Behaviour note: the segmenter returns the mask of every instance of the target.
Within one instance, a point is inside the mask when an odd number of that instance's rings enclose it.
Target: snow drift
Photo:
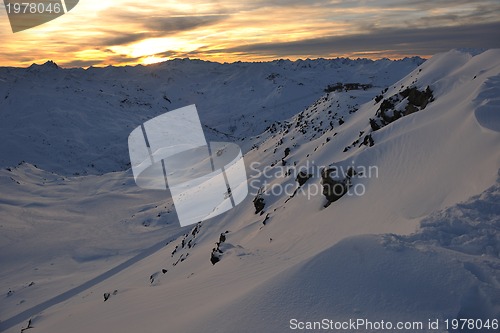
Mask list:
[[[253,195],[236,208],[223,215],[190,228],[175,228],[170,199],[135,188],[129,170],[94,176],[60,176],[25,164],[0,172],[3,192],[2,206],[2,261],[7,269],[0,277],[9,292],[2,306],[1,330],[16,331],[30,323],[38,332],[84,332],[110,330],[124,332],[289,332],[291,319],[315,321],[327,318],[340,321],[352,318],[364,318],[375,321],[421,321],[466,318],[489,320],[500,317],[499,199],[500,138],[497,94],[500,70],[500,50],[489,50],[477,55],[455,50],[435,56],[386,89],[380,86],[365,90],[330,91],[295,116],[275,118],[260,135],[244,140],[249,149],[245,156]],[[375,166],[377,173],[352,176],[352,186],[362,186],[362,195],[345,195],[325,208],[319,169],[330,166],[339,168]],[[299,187],[293,172],[281,173],[287,167],[292,171],[303,166],[312,176]],[[265,205],[256,215],[253,200],[258,193]],[[432,91],[425,103],[418,101],[418,92]],[[379,117],[383,102],[387,117],[383,124]],[[36,248],[40,259],[29,259]],[[381,128],[373,127],[370,119],[376,119]],[[85,283],[101,272],[100,279]],[[276,191],[286,187],[298,192]],[[209,260],[215,252],[218,262]]]

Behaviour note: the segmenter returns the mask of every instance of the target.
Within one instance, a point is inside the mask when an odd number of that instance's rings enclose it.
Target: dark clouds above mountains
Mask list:
[[[288,55],[303,56],[321,56],[332,52],[347,53],[370,54],[374,52],[398,54],[402,55],[431,54],[448,50],[454,48],[500,48],[500,38],[496,32],[500,32],[500,22],[493,23],[447,27],[411,28],[389,28],[375,29],[366,33],[341,36],[322,37],[281,43],[260,43],[232,48],[225,50],[217,50],[217,52],[235,52],[251,54],[264,54],[277,57],[284,57]]]
[[[177,57],[193,57],[216,61],[257,61],[281,58],[331,57],[342,56],[378,58],[382,57],[427,56],[454,48],[500,48],[500,1],[496,0],[356,0],[253,0],[241,2],[230,0],[174,0],[166,2],[133,2],[126,0],[83,0],[67,15],[36,28],[15,34],[11,32],[5,11],[0,9],[0,65],[25,65],[50,59],[67,66],[151,63]]]

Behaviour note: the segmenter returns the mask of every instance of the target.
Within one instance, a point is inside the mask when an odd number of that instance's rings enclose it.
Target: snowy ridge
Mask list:
[[[198,321],[210,327],[217,327],[216,332],[227,332],[237,325],[244,332],[268,331],[287,332],[289,320],[293,318],[303,322],[320,321],[327,317],[339,321],[348,321],[353,318],[361,318],[374,322],[387,321],[420,322],[426,325],[430,318],[443,320],[455,318],[475,318],[485,321],[497,318],[500,311],[500,271],[499,267],[500,221],[499,207],[500,197],[500,169],[498,180],[494,186],[462,203],[432,215],[422,221],[422,229],[410,236],[399,236],[394,234],[357,236],[345,239],[321,253],[273,278],[244,298],[215,311]],[[197,332],[198,327],[189,331]]]
[[[476,55],[456,50],[434,56],[394,84],[374,84],[374,88],[330,91],[299,113],[272,119],[259,135],[238,143],[248,145],[245,161],[249,170],[251,195],[240,206],[215,219],[183,229],[176,227],[170,201],[136,188],[128,170],[96,176],[59,176],[26,164],[0,172],[0,182],[8,195],[0,203],[6,217],[1,224],[2,261],[7,269],[0,279],[11,292],[0,305],[0,329],[16,333],[32,319],[33,332],[83,332],[109,330],[128,332],[233,332],[288,332],[290,318],[306,321],[355,318],[390,321],[465,318],[498,318],[500,314],[499,201],[500,138],[497,98],[500,50],[490,50]],[[321,191],[321,167],[376,166],[376,174],[359,174],[352,178],[352,186],[361,185],[365,190],[362,196],[346,195],[327,206]],[[388,121],[376,130],[369,121],[379,115],[383,102],[398,95],[398,102],[387,108]],[[431,89],[433,98],[404,115],[408,103],[419,103],[419,92]],[[76,286],[75,294],[41,308],[35,306]],[[114,274],[105,274],[134,254],[138,259]],[[296,172],[302,165],[311,176],[299,187]],[[258,194],[266,204],[257,215],[253,201]],[[104,271],[104,278],[88,286],[85,282]],[[347,77],[327,84],[357,82]],[[273,191],[273,187],[290,189],[290,193]],[[28,261],[38,251],[35,262]],[[400,117],[394,117],[394,111],[401,111]],[[28,235],[26,244],[18,241]],[[53,222],[49,213],[60,220]]]

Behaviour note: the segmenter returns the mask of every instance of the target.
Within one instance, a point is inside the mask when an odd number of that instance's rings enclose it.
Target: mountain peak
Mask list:
[[[39,65],[35,63],[28,67],[29,70],[39,69],[38,70],[42,69],[45,70],[60,69],[60,68],[54,61],[50,60],[49,60],[44,63],[45,64]]]

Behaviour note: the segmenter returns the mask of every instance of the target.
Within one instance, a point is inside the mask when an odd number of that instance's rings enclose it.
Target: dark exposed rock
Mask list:
[[[357,175],[357,172],[353,169],[355,168],[350,167],[347,171],[346,175],[348,178],[352,178],[353,176]]]
[[[349,186],[348,182],[344,179],[345,180],[336,180],[331,177],[331,173],[337,169],[335,168],[331,168],[327,169],[323,169],[321,173],[323,190],[323,194],[326,198],[328,200],[328,204],[336,201],[346,194],[348,190]]]
[[[370,118],[370,125],[373,131],[376,131],[381,128],[380,126],[374,119]]]
[[[401,94],[403,97],[408,98],[408,103],[418,107],[420,107],[423,109],[426,107],[429,102],[433,101],[433,94],[429,86],[428,85],[425,91],[420,91],[415,87],[409,88],[409,87],[404,90]]]
[[[284,151],[284,157],[287,157],[290,153],[290,148],[287,147]]]
[[[387,99],[384,99],[380,105],[376,115],[378,119],[370,119],[370,125],[373,132],[388,124],[393,122],[402,117],[419,111],[424,109],[430,102],[434,101],[433,92],[428,85],[425,90],[421,91],[414,87],[408,87],[399,93],[394,95]],[[404,99],[408,100],[404,111],[395,110],[396,105]]]
[[[419,109],[415,106],[411,104],[408,104],[405,108],[404,116],[417,112]]]
[[[299,184],[299,186],[301,186],[307,182],[307,180],[311,178],[312,176],[312,174],[308,174],[308,173],[304,171],[300,171],[297,175],[296,180]]]
[[[366,135],[363,140],[362,144],[363,144],[367,146],[372,147],[374,145],[374,141],[371,135],[371,134],[367,135]]]
[[[212,265],[215,265],[218,261],[219,263],[220,259],[218,255],[217,255],[215,251],[213,251],[211,255],[210,262],[211,260]]]
[[[383,113],[395,107],[394,103],[390,100],[392,99],[384,99],[381,104],[379,108],[380,112]]]
[[[220,240],[216,243],[216,247],[212,249],[210,260],[212,264],[213,265],[214,265],[221,260],[221,256],[223,253],[224,252],[220,249],[220,245],[226,241],[226,234],[230,231],[224,231],[226,232],[220,234],[219,239]]]
[[[220,234],[219,243],[222,243],[226,241],[226,237],[224,233],[222,233]]]
[[[263,225],[267,225],[266,224],[270,217],[270,214],[268,213],[265,218],[262,222]]]
[[[255,214],[257,214],[261,212],[264,208],[265,207],[265,203],[264,198],[259,195],[257,195],[254,199],[253,201],[255,209]]]
[[[21,333],[22,333],[27,330],[30,329],[35,328],[32,325],[32,319],[30,318],[26,327],[21,329]]]

